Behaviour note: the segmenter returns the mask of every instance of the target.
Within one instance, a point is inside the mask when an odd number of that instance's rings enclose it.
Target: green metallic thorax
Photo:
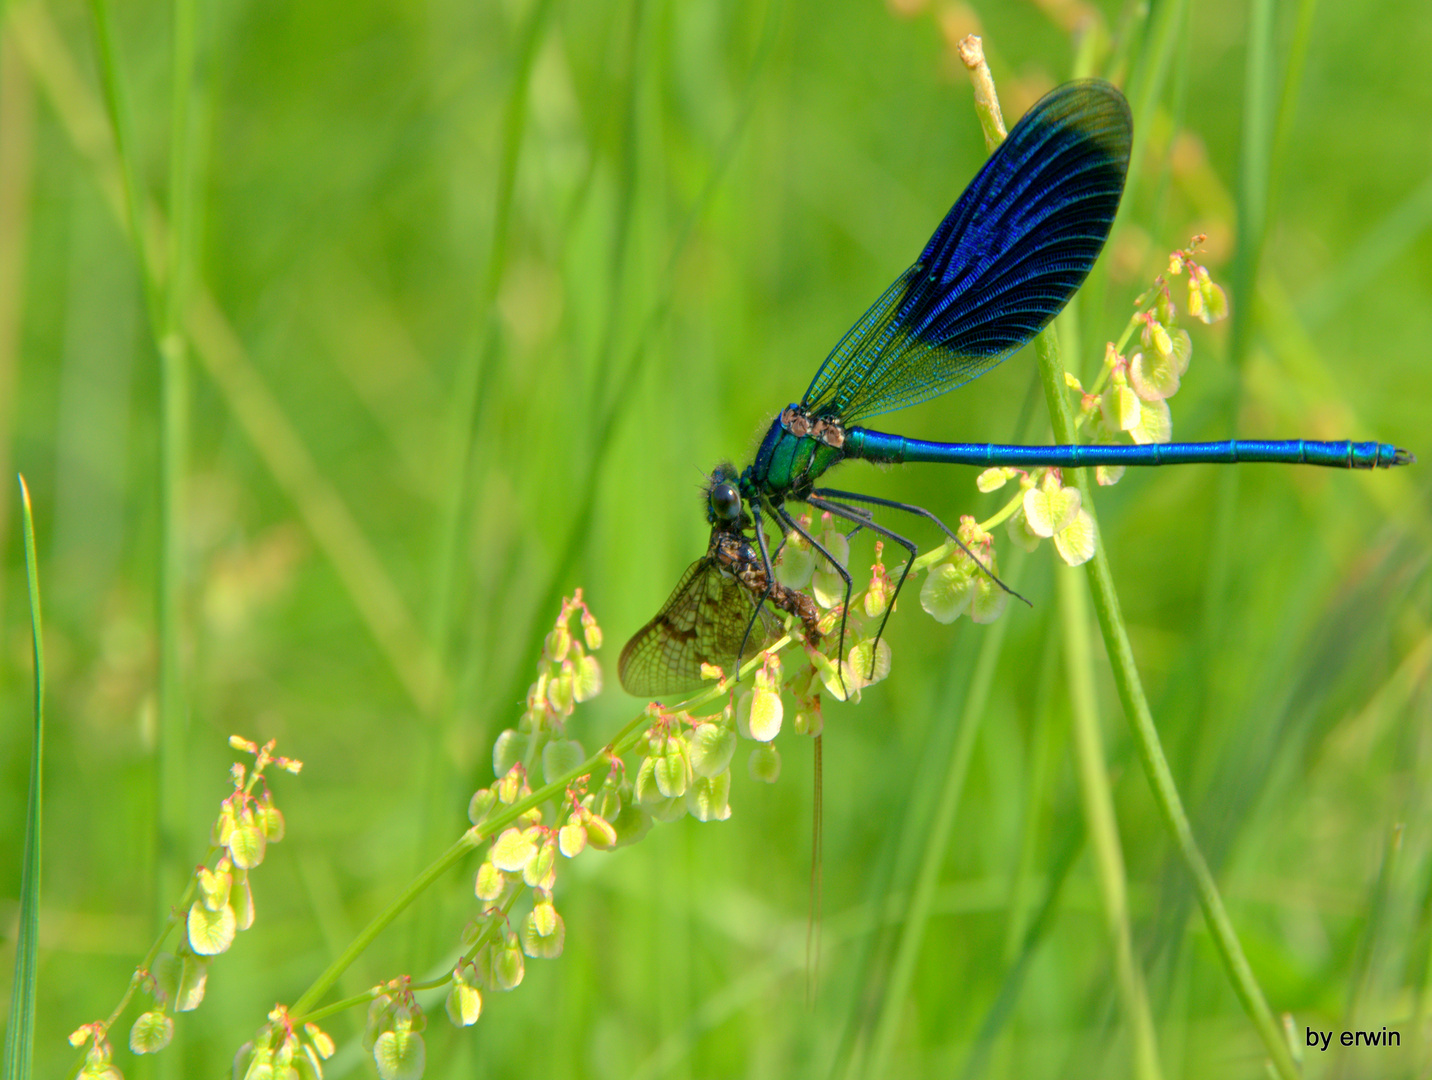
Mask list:
[[[741,495],[753,505],[779,505],[787,499],[803,500],[810,492],[821,475],[844,458],[844,430],[833,421],[812,417],[795,404],[789,406],[773,421],[752,464],[740,476]]]

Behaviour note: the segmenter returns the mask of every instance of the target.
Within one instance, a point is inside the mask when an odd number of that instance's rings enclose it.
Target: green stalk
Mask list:
[[[552,0],[536,0],[522,27],[516,65],[504,116],[491,249],[477,297],[475,325],[471,329],[471,339],[458,359],[449,418],[448,483],[438,525],[434,556],[429,637],[439,665],[445,670],[450,661],[454,603],[462,585],[460,549],[471,493],[474,445],[477,435],[483,380],[490,352],[496,349],[494,307],[506,267],[517,166],[526,131],[527,105],[534,63],[552,7]]]
[[[1102,539],[1088,567],[1095,609],[1120,700],[1160,814],[1193,880],[1207,927],[1236,993],[1264,1044],[1276,1074],[1283,1080],[1297,1080],[1298,1074],[1281,1026],[1277,1023],[1243,953],[1213,877],[1197,845],[1159,739],[1132,652]],[[1062,366],[1052,334],[1044,332],[1034,340],[1056,443],[1074,442],[1076,433]],[[1070,469],[1065,474],[1081,492],[1084,509],[1094,518],[1093,487],[1085,469]]]
[[[18,377],[27,244],[32,213],[31,193],[36,169],[35,101],[32,80],[22,60],[14,37],[0,20],[0,478],[8,474],[14,445]],[[0,499],[0,556],[5,552],[9,537],[10,505],[8,499]],[[5,597],[5,584],[0,581],[0,603]]]
[[[1061,566],[1056,574],[1072,715],[1076,768],[1083,810],[1094,858],[1107,927],[1112,940],[1119,995],[1133,1033],[1134,1075],[1142,1080],[1161,1079],[1156,1033],[1141,971],[1134,953],[1127,901],[1127,881],[1101,734],[1095,686],[1093,653],[1089,636],[1088,598],[1073,567]]]
[[[297,1000],[289,1012],[296,1022],[310,1018],[319,1000],[380,934],[435,881],[474,849],[513,823],[528,810],[549,800],[561,797],[575,780],[590,774],[603,763],[622,756],[636,746],[650,724],[651,716],[644,711],[628,723],[601,749],[561,776],[493,815],[468,831],[416,877],[391,904],[375,917]],[[691,711],[727,696],[735,685],[764,662],[760,654],[749,660],[728,679],[713,684],[688,700],[672,706],[672,710]],[[767,652],[779,652],[791,644],[792,638],[787,634],[768,646]]]
[[[1143,1080],[1155,1080],[1161,1076],[1151,1011],[1134,956],[1127,909],[1127,887],[1099,731],[1083,594],[1068,587],[1068,574],[1060,574],[1061,607],[1065,616],[1064,637],[1069,667],[1081,792],[1107,918],[1114,944],[1121,999],[1133,1031],[1135,1074]],[[1058,323],[1047,328],[1035,338],[1042,378],[1052,414],[1061,409],[1063,414],[1054,422],[1058,442],[1077,442],[1077,427],[1065,393],[1064,371],[1058,359]],[[1005,129],[987,67],[973,49],[971,55],[962,54],[976,88],[976,107],[991,150],[1001,140]]]
[[[919,959],[925,931],[932,914],[940,875],[946,860],[962,794],[1002,650],[1009,619],[1001,618],[991,624],[982,638],[980,650],[959,719],[959,733],[953,745],[935,810],[930,820],[921,863],[902,917],[902,930],[871,1037],[866,1075],[874,1077],[893,1075],[888,1067],[895,1040],[906,1013],[906,1003]],[[1006,578],[1013,587],[1024,552],[1016,552]]]
[[[1062,726],[1054,721],[1052,708],[1058,658],[1055,634],[1047,634],[1041,651],[1031,713],[1031,760],[1027,773],[1027,786],[1019,853],[1011,883],[1004,956],[1008,965],[1016,963],[1024,944],[1034,910],[1039,876],[1037,865],[1038,848],[1042,834],[1043,805],[1062,750]]]
[[[1134,72],[1128,81],[1127,95],[1133,113],[1135,138],[1153,126],[1164,87],[1169,77],[1174,53],[1186,25],[1187,0],[1172,0],[1156,5],[1148,20],[1145,38]],[[1144,155],[1136,151],[1130,161],[1126,191],[1138,191],[1144,166]]]
[[[240,339],[210,291],[197,282],[184,307],[184,326],[196,356],[203,364],[264,465],[297,510],[314,539],[331,564],[380,651],[421,714],[432,714],[431,701],[440,694],[441,675],[397,588],[343,500],[321,474],[312,456],[252,363]],[[134,213],[126,200],[126,184],[105,133],[105,116],[94,103],[74,61],[43,5],[28,3],[13,9],[8,19],[24,56],[74,147],[89,162],[97,188],[126,231],[135,219],[151,224],[144,251],[158,245],[165,226],[157,207],[147,202],[142,214]]]
[[[612,741],[561,776],[491,816],[480,825],[469,829],[441,855],[415,877],[399,895],[369,923],[294,1003],[289,1013],[295,1023],[310,1019],[321,998],[379,935],[438,879],[480,845],[509,826],[530,809],[562,796],[574,781],[590,774],[602,764],[631,750],[645,733],[651,719],[645,711],[621,729]],[[707,700],[721,695],[721,686],[715,686],[695,700]],[[754,670],[753,662],[747,664],[745,670]]]
[[[644,734],[652,718],[644,711],[626,725],[601,749],[563,775],[485,820],[481,826],[471,828],[413,880],[391,904],[372,920],[300,997],[290,1011],[296,1021],[309,1018],[318,1001],[379,935],[436,880],[475,848],[513,823],[526,811],[547,801],[561,796],[574,781],[593,772],[598,766],[631,750]],[[713,684],[690,699],[674,706],[673,710],[690,711],[725,697],[741,678],[750,675],[763,661],[758,654],[749,660],[730,678]],[[767,651],[779,652],[792,642],[787,634],[769,646]]]
[[[1134,119],[1135,147],[1128,169],[1126,193],[1138,192],[1146,157],[1139,134],[1152,128],[1163,88],[1169,77],[1172,58],[1186,20],[1187,0],[1167,0],[1152,6],[1151,12],[1132,14],[1125,31],[1127,41],[1139,41],[1133,72],[1124,86]],[[1117,317],[1107,307],[1108,273],[1097,266],[1081,290],[1079,305],[1086,319],[1087,332],[1091,335],[1110,317]],[[1126,195],[1109,235],[1108,247],[1117,245],[1123,224],[1129,217],[1134,200]],[[1102,354],[1102,339],[1090,336],[1081,343],[1090,357]],[[1123,73],[1124,59],[1116,55],[1107,69],[1108,76],[1118,82]],[[1076,67],[1073,75],[1097,74]]]
[[[185,874],[187,811],[188,708],[185,701],[183,663],[184,487],[188,447],[188,390],[187,345],[182,326],[189,232],[192,221],[192,152],[189,108],[194,60],[196,19],[193,0],[174,0],[170,116],[169,228],[162,302],[162,325],[158,339],[160,417],[158,486],[160,522],[157,583],[158,685],[157,793],[159,847],[155,870],[156,896],[161,924],[169,916],[165,900]]]
[[[1382,948],[1389,924],[1394,919],[1390,909],[1394,903],[1394,890],[1399,870],[1405,826],[1399,821],[1393,823],[1388,830],[1378,875],[1373,884],[1366,908],[1365,922],[1349,973],[1348,997],[1343,1012],[1343,1030],[1352,1029],[1357,1022],[1365,998],[1371,995],[1370,981]]]
[[[1268,176],[1271,190],[1276,190],[1281,179],[1282,169],[1292,128],[1313,30],[1316,0],[1298,0],[1294,31],[1283,78],[1283,84],[1273,128],[1272,144],[1269,154]]]
[[[163,323],[162,295],[158,277],[149,253],[144,225],[144,200],[133,156],[133,141],[125,86],[119,72],[111,16],[106,0],[90,0],[103,95],[117,159],[123,196],[123,222],[129,234],[138,267],[151,330],[158,337]]]
[[[188,350],[183,324],[193,213],[193,183],[190,105],[194,64],[196,15],[194,0],[174,0],[170,88],[169,227],[165,252],[161,323],[158,335],[159,385],[159,543],[156,589],[158,659],[156,796],[158,842],[154,870],[156,917],[162,933],[168,930],[171,915],[165,902],[186,874],[190,827],[188,807],[189,714],[184,670],[185,488],[188,454]],[[183,1057],[181,1044],[157,1063],[160,1076],[175,1077]],[[184,1028],[176,1028],[175,1039],[185,1039]]]
[[[1267,227],[1275,107],[1272,64],[1272,0],[1254,0],[1249,9],[1249,19],[1244,109],[1237,196],[1237,247],[1232,273],[1232,294],[1242,302],[1233,305],[1229,352],[1232,365],[1240,368],[1246,360],[1252,337],[1257,271]]]
[[[568,508],[566,537],[560,554],[552,563],[543,592],[531,612],[551,611],[570,585],[579,559],[589,546],[598,497],[602,491],[606,460],[645,355],[646,334],[639,336],[637,347],[618,373],[616,358],[624,324],[622,310],[614,304],[605,314],[593,362],[593,370],[612,374],[606,383],[611,389],[604,403],[596,398],[584,437],[569,432],[569,436],[582,439],[585,445],[579,456],[585,464],[585,474],[574,490],[583,493],[579,501]],[[639,145],[643,137],[641,99],[652,77],[649,67],[653,64],[649,7],[639,0],[631,6],[625,47],[630,53],[630,68],[623,73],[622,117],[618,122],[621,150],[605,272],[610,282],[613,298],[631,295],[633,224],[638,208],[635,193],[645,156]],[[522,665],[514,668],[514,680],[495,700],[520,700],[525,684]],[[658,303],[652,315],[665,314],[665,303]],[[648,323],[654,331],[661,323]],[[530,633],[524,639],[536,640]]]
[[[122,196],[122,215],[141,280],[150,331],[157,348],[160,376],[160,432],[158,490],[160,525],[156,598],[158,633],[158,726],[156,752],[157,823],[156,898],[168,896],[182,873],[185,820],[184,778],[185,736],[180,700],[179,591],[179,492],[183,418],[181,402],[176,398],[175,373],[180,366],[180,347],[170,331],[173,318],[174,283],[162,284],[143,220],[146,204],[135,161],[129,107],[119,66],[111,13],[106,0],[90,0],[102,89],[116,156]],[[178,60],[186,27],[176,21],[174,55]]]
[[[160,520],[156,602],[158,635],[158,728],[156,754],[157,826],[156,897],[167,897],[184,874],[184,837],[188,828],[184,776],[187,753],[187,717],[182,698],[183,471],[187,450],[187,384],[185,373],[180,264],[184,250],[184,227],[192,215],[182,212],[189,186],[188,104],[194,45],[194,13],[191,0],[175,0],[171,113],[171,195],[173,214],[165,267],[158,266],[161,256],[150,248],[144,217],[147,206],[135,161],[129,108],[118,60],[111,15],[106,0],[90,0],[101,76],[123,195],[123,213],[141,280],[148,318],[159,361],[160,422],[158,492]]]
[[[569,516],[571,522],[564,549],[553,563],[542,598],[529,609],[540,612],[552,609],[569,584],[578,559],[590,542],[591,528],[618,425],[629,416],[634,389],[644,370],[657,334],[663,330],[674,303],[678,266],[698,223],[715,200],[725,172],[735,155],[758,100],[757,92],[777,41],[784,2],[775,2],[768,7],[760,42],[752,61],[740,108],[712,169],[675,236],[665,267],[658,297],[649,310],[620,369],[613,360],[616,348],[616,327],[613,321],[599,347],[595,370],[612,372],[611,390],[590,427],[584,477],[575,489],[586,493]],[[629,197],[624,194],[618,200],[617,223],[612,231],[620,240],[612,256],[611,279],[619,283],[625,271],[624,240],[630,228]],[[495,700],[520,700],[526,685],[519,674]],[[635,113],[635,105],[628,101],[628,110]],[[642,18],[639,8],[632,17]]]
[[[33,739],[14,971],[9,1019],[4,1046],[3,1080],[28,1080],[32,1070],[38,964],[38,919],[40,907],[45,668],[37,562],[31,502],[26,482],[20,477],[25,556],[31,615],[33,663]]]
[[[500,349],[495,305],[506,268],[518,163],[526,134],[531,76],[553,6],[552,0],[536,0],[522,23],[515,67],[504,114],[491,245],[484,273],[477,290],[474,322],[457,360],[447,421],[446,482],[435,530],[427,628],[437,689],[427,703],[431,723],[424,725],[426,792],[419,819],[417,851],[429,850],[447,817],[447,801],[453,787],[447,736],[463,703],[451,677],[455,614],[468,598],[461,554],[470,520],[474,486],[474,450],[479,438],[485,389],[490,393],[492,380],[485,377]],[[414,950],[429,949],[438,925],[435,919],[420,917],[412,921]]]
[[[1273,0],[1254,0],[1249,6],[1243,113],[1236,204],[1236,251],[1231,273],[1232,306],[1228,361],[1236,373],[1246,365],[1254,334],[1258,269],[1267,228],[1274,115],[1272,35]],[[1205,671],[1228,621],[1229,579],[1242,474],[1238,469],[1222,469],[1216,473],[1216,493],[1208,535],[1208,560],[1203,595],[1203,614],[1195,645]],[[1234,431],[1241,402],[1241,383],[1235,378],[1222,404],[1226,430]],[[1192,703],[1206,712],[1215,711],[1217,700],[1209,684],[1198,682],[1198,700]]]

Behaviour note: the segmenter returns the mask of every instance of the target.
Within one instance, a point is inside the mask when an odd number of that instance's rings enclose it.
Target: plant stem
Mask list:
[[[1074,568],[1060,565],[1056,576],[1072,718],[1077,778],[1108,930],[1112,941],[1119,996],[1133,1036],[1134,1075],[1142,1080],[1157,1080],[1161,1077],[1156,1034],[1144,983],[1133,948],[1127,900],[1127,880],[1102,740],[1094,679],[1094,662],[1090,645],[1087,595]]]
[[[636,744],[650,719],[644,711],[622,728],[611,742],[563,775],[515,802],[466,832],[441,855],[415,877],[393,902],[371,921],[293,1004],[290,1013],[295,1023],[309,1019],[320,998],[376,938],[386,928],[435,881],[480,845],[509,826],[528,810],[549,800],[560,797],[576,779],[590,774],[604,762],[623,755]],[[719,686],[702,694],[698,700],[714,698],[721,690]],[[745,670],[756,666],[754,660]]]
[[[1132,652],[1102,539],[1088,567],[1094,605],[1115,681],[1116,687],[1159,812],[1192,878],[1209,931],[1238,996],[1264,1044],[1277,1075],[1284,1080],[1297,1080],[1298,1073],[1282,1030],[1271,1011],[1242,950],[1211,873],[1197,845],[1160,742]],[[1064,372],[1052,334],[1042,333],[1034,342],[1056,442],[1070,442],[1076,437],[1073,418],[1066,394]],[[1083,497],[1083,508],[1094,518],[1093,489],[1086,469],[1071,469],[1066,472]]]
[[[154,869],[158,921],[167,933],[169,914],[162,901],[186,872],[185,852],[189,827],[188,774],[189,718],[183,664],[185,558],[185,479],[188,457],[188,343],[182,327],[192,214],[193,190],[190,105],[197,19],[193,0],[174,0],[170,116],[169,229],[160,302],[162,325],[156,328],[159,369],[160,422],[158,484],[160,523],[156,592],[158,643],[158,719],[156,789],[158,855]],[[143,237],[136,239],[136,253],[143,249]]]
[[[29,1078],[32,1067],[39,962],[38,951],[38,921],[40,912],[45,665],[37,561],[31,501],[27,484],[20,476],[23,536],[31,618],[33,661],[33,739],[20,893],[20,908],[15,939],[15,969],[9,1018],[3,1053],[3,1075],[7,1078]]]
[[[907,1003],[927,925],[932,917],[935,895],[947,856],[966,780],[1000,660],[1009,619],[997,619],[982,637],[979,653],[960,714],[959,733],[951,749],[935,811],[931,816],[919,870],[903,913],[903,928],[885,987],[880,1011],[872,1032],[866,1075],[874,1078],[892,1075],[889,1065],[896,1037],[907,1014]],[[1017,562],[1008,575],[1013,586],[1017,581]]]

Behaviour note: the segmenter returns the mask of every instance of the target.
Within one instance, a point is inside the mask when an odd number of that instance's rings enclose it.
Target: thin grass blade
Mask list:
[[[32,1069],[36,995],[38,979],[38,928],[40,892],[45,670],[38,574],[31,501],[23,476],[20,483],[25,556],[30,605],[34,670],[32,754],[16,945],[15,974],[12,987],[11,1008],[4,1049],[4,1080],[28,1080]]]

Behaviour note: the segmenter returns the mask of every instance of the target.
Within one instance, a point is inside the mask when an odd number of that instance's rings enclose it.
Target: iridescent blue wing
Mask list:
[[[1130,107],[1118,89],[1100,80],[1084,80],[1061,85],[1037,102],[1008,134],[937,228],[919,258],[856,323],[822,365],[801,403],[815,413],[834,416],[847,423],[926,400],[980,376],[1027,342],[1053,319],[1083,282],[1105,244],[1122,195],[1133,137]]]

